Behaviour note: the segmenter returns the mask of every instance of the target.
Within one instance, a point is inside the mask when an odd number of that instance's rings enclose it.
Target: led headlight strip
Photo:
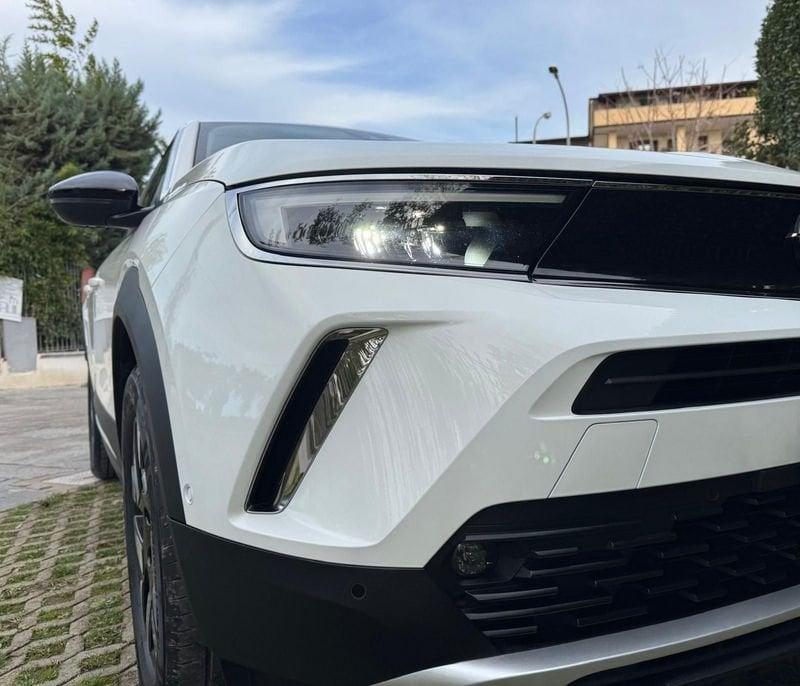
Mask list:
[[[506,278],[525,280],[550,241],[561,229],[589,187],[589,180],[463,175],[372,175],[338,176],[276,181],[228,191],[227,202],[229,220],[235,241],[244,254],[259,260],[303,265]]]

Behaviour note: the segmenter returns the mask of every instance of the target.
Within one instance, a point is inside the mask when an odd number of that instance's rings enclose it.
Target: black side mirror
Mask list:
[[[139,190],[136,181],[130,176],[121,172],[111,171],[98,171],[80,174],[64,180],[51,186],[47,193],[48,200],[58,217],[67,223],[82,226],[112,227],[119,228],[136,228],[148,211],[138,205]]]

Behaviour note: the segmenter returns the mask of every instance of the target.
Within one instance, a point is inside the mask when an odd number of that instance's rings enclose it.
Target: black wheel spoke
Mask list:
[[[140,575],[144,578],[145,574],[145,562],[144,553],[145,545],[144,538],[145,534],[144,527],[145,529],[144,515],[134,515],[133,520],[133,528],[134,542],[138,565]]]
[[[130,495],[132,508],[131,529],[137,565],[134,573],[137,578],[131,581],[136,584],[140,598],[141,625],[143,629],[143,643],[154,664],[159,664],[161,649],[161,630],[162,612],[160,595],[158,591],[160,584],[156,557],[158,553],[154,543],[152,496],[152,483],[150,445],[139,414],[133,420],[131,443],[130,476]]]
[[[134,421],[133,429],[132,448],[131,471],[131,488],[132,498],[135,505],[140,512],[142,511],[142,484],[141,453],[142,443],[138,416]]]

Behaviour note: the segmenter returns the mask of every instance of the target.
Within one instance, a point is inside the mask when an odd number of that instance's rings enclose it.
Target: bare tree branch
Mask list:
[[[708,143],[708,132],[722,128],[718,119],[728,115],[725,102],[739,84],[725,84],[727,65],[723,68],[718,84],[709,84],[706,60],[690,61],[683,54],[673,58],[666,50],[656,49],[650,66],[639,65],[637,72],[643,87],[635,88],[624,69],[620,71],[625,92],[617,102],[616,120],[627,129],[630,146],[642,149],[654,149],[656,139],[666,137],[668,141],[667,149],[691,151],[706,150]]]

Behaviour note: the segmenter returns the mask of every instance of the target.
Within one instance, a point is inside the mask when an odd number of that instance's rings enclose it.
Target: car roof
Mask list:
[[[285,134],[288,130],[297,133],[291,139],[323,139],[327,133],[334,139],[389,140],[408,140],[408,139],[393,135],[384,133],[352,128],[311,124],[302,124],[278,122],[241,121],[229,120],[231,121],[201,121],[197,123],[201,129],[234,126],[257,126],[274,131],[273,139],[289,139]]]
[[[268,122],[218,121],[199,122],[195,146],[195,164],[226,147],[246,141],[280,139],[289,140],[405,140],[396,136],[370,131],[330,126]]]
[[[560,176],[593,174],[675,178],[800,187],[800,173],[746,160],[719,155],[632,151],[589,147],[536,145],[428,143],[402,140],[254,140],[223,149],[195,166],[177,185],[183,185],[201,180],[217,180],[229,188],[258,181],[295,176],[350,172],[423,170],[429,172],[556,174]]]

